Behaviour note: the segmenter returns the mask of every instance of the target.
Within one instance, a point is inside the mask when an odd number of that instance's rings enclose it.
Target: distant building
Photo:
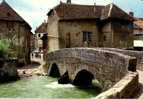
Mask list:
[[[0,4],[0,39],[6,39],[10,41],[10,46],[11,44],[10,48],[11,48],[10,54],[11,53],[10,57],[14,57],[18,59],[18,61],[23,63],[23,62],[27,64],[28,63],[30,62],[30,38],[32,33],[31,32],[31,28],[29,24],[19,15],[15,12],[5,0],[3,0]]]
[[[40,51],[41,50],[45,50],[43,49],[47,50],[47,42],[48,44],[47,37],[47,27],[48,23],[47,22],[43,22],[37,29],[36,27],[35,34],[35,48],[39,50]]]
[[[30,44],[31,50],[32,52],[35,48],[35,44],[36,38],[35,34],[31,33],[32,35],[31,34],[31,38],[30,42],[32,42]]]
[[[136,20],[134,22],[134,47],[142,47],[143,49],[143,18],[136,18]]]
[[[128,48],[133,47],[133,20],[134,20],[132,16],[133,13],[128,14],[114,4],[110,4],[105,6],[91,5],[85,5],[71,4],[71,0],[66,3],[61,3],[49,11],[47,15],[48,15],[48,45],[49,51],[52,51],[63,48],[78,47],[109,47],[124,48]]]

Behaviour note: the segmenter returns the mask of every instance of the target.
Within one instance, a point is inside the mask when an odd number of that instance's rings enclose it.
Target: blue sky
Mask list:
[[[32,27],[34,29],[31,31],[34,31],[36,27],[38,27],[43,21],[47,19],[47,16],[46,15],[49,10],[53,7],[60,3],[60,0],[4,0],[6,1],[26,20]],[[143,1],[141,0],[72,0],[72,3],[83,4],[87,4],[91,5],[95,3],[98,5],[105,5],[113,2],[118,6],[124,10],[128,13],[129,11],[133,11],[135,16],[138,17],[142,17],[143,19]],[[62,2],[66,2],[66,0],[61,0]],[[3,0],[0,0],[1,1]]]

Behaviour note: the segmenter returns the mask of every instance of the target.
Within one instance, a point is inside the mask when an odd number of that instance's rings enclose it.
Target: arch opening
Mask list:
[[[73,82],[73,84],[77,86],[88,87],[92,85],[92,80],[94,79],[94,75],[88,71],[86,70],[82,70],[78,72]]]
[[[60,77],[60,72],[57,64],[55,63],[53,63],[51,67],[51,69],[49,75],[49,76],[54,77]]]

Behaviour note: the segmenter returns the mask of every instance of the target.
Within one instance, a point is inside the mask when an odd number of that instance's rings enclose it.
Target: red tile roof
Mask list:
[[[112,4],[110,4],[106,6],[90,5],[84,5],[70,4],[62,3],[58,5],[54,8],[49,11],[48,15],[50,15],[53,11],[57,11],[56,12],[58,16],[61,20],[64,19],[93,19],[98,18],[104,20],[102,19],[113,18],[119,18],[128,20],[132,20],[133,18],[126,13],[118,7],[116,5]]]
[[[24,22],[31,28],[27,22],[16,12],[11,8],[13,7],[10,7],[8,3],[6,1],[2,1],[4,2],[0,3],[0,20],[13,21]]]
[[[143,31],[143,19],[141,18],[137,18],[135,22],[134,20],[134,25],[135,25],[137,29],[142,29]]]
[[[104,9],[103,8],[102,12],[101,16],[102,14],[101,19],[103,19],[114,18],[127,20],[131,20],[131,21],[135,19],[124,11],[114,4],[108,4],[110,5],[106,5]]]
[[[61,4],[52,9],[48,14],[49,16],[50,14],[53,10],[55,10],[58,16],[62,19],[77,19],[81,18],[79,19],[92,18],[99,18],[101,15],[101,13],[100,13],[104,7],[105,6],[101,6],[87,5],[81,5],[71,4],[61,3]]]
[[[35,33],[47,33],[47,27],[48,23],[44,23],[46,22],[42,23],[37,29],[36,27]]]

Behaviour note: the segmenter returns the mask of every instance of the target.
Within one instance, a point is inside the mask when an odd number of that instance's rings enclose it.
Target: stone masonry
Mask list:
[[[90,48],[71,48],[67,49],[64,49],[49,53],[48,53],[47,57],[47,61],[50,69],[46,70],[48,73],[48,75],[51,70],[52,66],[52,64],[56,64],[57,65],[61,76],[67,71],[68,71],[69,77],[72,81],[74,80],[76,76],[80,71],[85,70],[89,71],[90,73],[94,75],[94,78],[98,80],[101,84],[103,88],[103,90],[105,90],[111,87],[121,79],[129,72],[127,71],[136,71],[136,58],[125,55],[115,52],[113,52],[105,50]]]

